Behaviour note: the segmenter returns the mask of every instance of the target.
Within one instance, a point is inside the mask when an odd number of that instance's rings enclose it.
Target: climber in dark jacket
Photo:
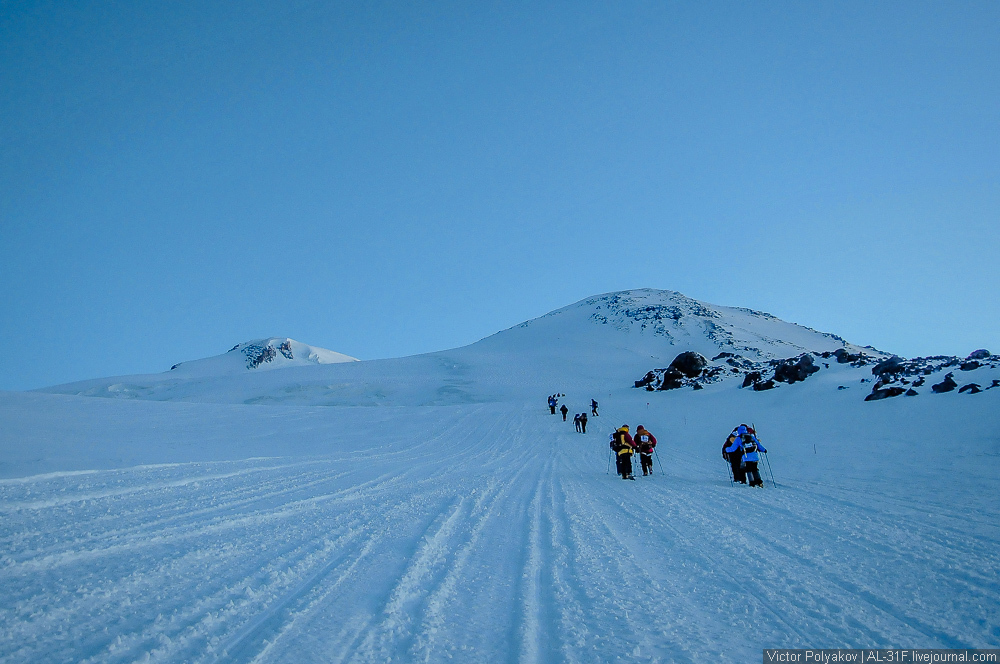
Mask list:
[[[632,463],[631,459],[632,455],[635,451],[635,443],[629,433],[629,427],[624,425],[611,435],[610,447],[616,454],[616,464],[618,473],[624,479],[635,479],[632,473]]]
[[[739,440],[738,429],[746,425],[740,425],[740,427],[735,428],[722,445],[722,456],[730,464],[734,482],[746,484],[746,474],[742,462],[742,450],[737,449],[734,453],[726,451],[735,441]]]
[[[653,462],[652,455],[657,443],[656,439],[648,430],[644,429],[643,425],[638,425],[634,439],[639,452],[643,476],[652,475],[653,469]]]

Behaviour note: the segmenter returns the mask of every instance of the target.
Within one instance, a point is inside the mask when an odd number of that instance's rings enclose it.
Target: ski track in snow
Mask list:
[[[729,487],[716,456],[703,456],[664,436],[654,476],[627,483],[606,472],[608,447],[602,424],[618,414],[602,413],[585,437],[535,407],[470,407],[421,436],[397,437],[385,429],[370,454],[333,452],[326,456],[162,465],[82,473],[55,473],[0,483],[0,662],[507,662],[691,662],[755,660],[763,647],[1000,647],[1000,551],[997,524],[988,517],[914,495],[902,499],[857,486],[801,482],[763,491]]]

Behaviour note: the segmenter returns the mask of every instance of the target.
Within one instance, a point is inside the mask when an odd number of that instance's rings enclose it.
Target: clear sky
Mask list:
[[[26,389],[97,376],[164,371],[175,362],[218,354],[247,339],[284,335],[366,360],[457,347],[596,293],[637,287],[672,289],[710,303],[748,307],[907,356],[1000,349],[1000,2],[386,2],[0,2],[0,336],[0,389]]]

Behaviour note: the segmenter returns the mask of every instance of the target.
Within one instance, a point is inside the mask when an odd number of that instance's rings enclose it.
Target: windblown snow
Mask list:
[[[0,580],[0,662],[604,662],[745,662],[775,647],[1000,647],[1000,484],[995,469],[1000,458],[1000,389],[864,401],[873,383],[872,367],[832,362],[803,382],[761,392],[740,388],[736,377],[692,389],[647,392],[632,382],[689,349],[711,357],[729,351],[756,362],[860,347],[753,311],[706,305],[669,291],[631,291],[594,297],[463,348],[396,360],[324,363],[277,338],[156,375],[94,380],[33,393],[0,393]],[[730,429],[741,422],[753,423],[766,447],[776,488],[732,487],[719,450]],[[609,463],[608,433],[623,423],[642,424],[660,440],[654,475],[623,482]],[[246,369],[247,356],[269,355],[304,364]],[[546,397],[557,392],[570,409],[568,422],[548,412]],[[575,432],[571,419],[600,401],[586,434]],[[963,374],[986,385],[992,367],[982,361]]]

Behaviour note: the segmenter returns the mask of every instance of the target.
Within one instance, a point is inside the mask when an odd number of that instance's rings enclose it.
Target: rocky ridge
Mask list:
[[[634,387],[652,391],[672,390],[687,387],[698,390],[710,384],[739,380],[739,388],[749,388],[755,391],[764,391],[776,388],[782,383],[790,385],[803,381],[834,363],[858,369],[871,365],[871,378],[861,378],[862,383],[872,382],[873,388],[864,400],[873,401],[902,395],[915,396],[921,393],[916,389],[928,385],[932,393],[960,392],[974,394],[1000,386],[1000,378],[992,377],[1000,374],[1000,358],[984,349],[978,350],[964,358],[953,356],[936,356],[907,359],[895,355],[888,357],[861,352],[853,352],[842,348],[837,350],[802,354],[784,359],[754,360],[733,352],[721,352],[709,360],[698,353],[690,351],[681,352],[666,368],[651,370],[634,383]],[[956,372],[976,372],[975,377],[983,382],[969,381],[960,386],[955,379]],[[931,379],[940,376],[940,383]],[[848,389],[844,384],[838,389]]]

